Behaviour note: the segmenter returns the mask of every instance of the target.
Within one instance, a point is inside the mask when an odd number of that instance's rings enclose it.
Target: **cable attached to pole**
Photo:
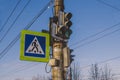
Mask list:
[[[51,71],[51,67],[49,71],[47,69],[48,63],[46,63],[45,68],[46,73],[50,73]]]

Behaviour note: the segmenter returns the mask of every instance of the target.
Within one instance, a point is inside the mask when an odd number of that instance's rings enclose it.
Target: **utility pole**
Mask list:
[[[63,55],[62,51],[63,47],[63,42],[56,39],[54,39],[52,46],[52,52],[53,50],[52,56],[53,54],[52,58],[58,61],[58,62],[57,66],[53,66],[52,69],[52,80],[65,80],[63,74]],[[54,0],[54,16],[58,18],[59,14],[59,11],[64,11],[64,5],[63,0]],[[59,22],[55,23],[58,25],[56,25],[57,29],[56,27],[56,33],[59,25],[58,24],[58,23]]]
[[[70,61],[71,57],[70,59],[70,50],[67,46],[67,43],[69,38],[72,33],[72,29],[71,31],[70,26],[72,25],[72,21],[71,23],[70,19],[72,16],[72,14],[70,13],[65,13],[64,10],[64,0],[54,0],[54,13],[53,17],[50,18],[50,22],[49,27],[50,27],[49,29],[51,41],[50,40],[50,45],[52,48],[52,59],[50,59],[49,64],[51,65],[52,69],[52,80],[66,80],[67,76],[67,69],[70,65],[71,62]]]

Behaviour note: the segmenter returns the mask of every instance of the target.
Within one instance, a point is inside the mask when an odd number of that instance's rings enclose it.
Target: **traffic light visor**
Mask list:
[[[67,20],[71,19],[72,15],[72,13],[65,13],[65,17]]]

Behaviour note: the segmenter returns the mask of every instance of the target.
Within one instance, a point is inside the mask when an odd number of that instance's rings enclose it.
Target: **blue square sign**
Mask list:
[[[45,33],[35,32],[27,30],[23,30],[21,33],[21,48],[20,52],[21,50],[20,55],[20,59],[22,60],[37,61],[44,62],[48,62],[49,60],[49,34]]]

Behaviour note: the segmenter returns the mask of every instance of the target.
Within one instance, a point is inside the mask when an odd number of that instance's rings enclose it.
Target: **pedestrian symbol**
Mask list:
[[[39,54],[44,54],[44,53],[38,40],[36,36],[31,43],[26,51],[26,53],[30,53]]]
[[[21,35],[21,40],[20,38],[21,42],[20,46],[21,44],[20,51],[20,60],[36,61],[39,62],[48,62],[49,60],[49,55],[50,51],[49,48],[50,50],[49,45],[50,44],[49,41],[50,37],[49,39],[49,34],[45,33],[37,32],[26,30],[22,30]]]

